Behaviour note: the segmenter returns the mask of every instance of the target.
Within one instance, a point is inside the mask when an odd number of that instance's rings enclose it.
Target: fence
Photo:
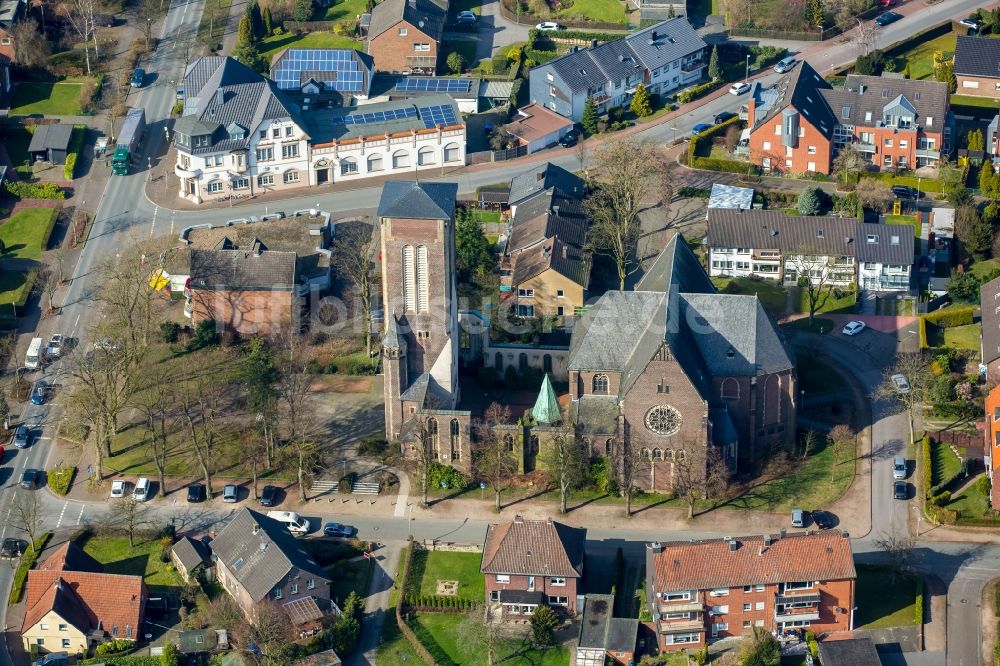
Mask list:
[[[966,457],[973,458],[982,459],[983,455],[983,441],[981,436],[953,430],[945,430],[931,433],[933,439],[941,443],[961,447],[966,449]]]
[[[729,37],[751,37],[808,41],[825,41],[843,33],[845,29],[841,26],[835,25],[822,30],[812,31],[785,31],[747,27],[732,28],[728,31]],[[856,15],[857,19],[866,20],[874,18],[884,11],[879,5]],[[853,23],[846,28],[853,29]]]
[[[518,24],[524,23],[531,24],[546,20],[523,11],[517,12],[507,5],[512,4],[516,6],[517,0],[501,0],[500,5],[500,12],[503,17]],[[560,25],[572,28],[582,28],[596,30],[621,30],[627,28],[626,24],[618,23],[601,22],[591,21],[576,21],[559,17],[558,21]]]
[[[476,164],[487,163],[510,160],[528,155],[527,146],[519,146],[514,148],[495,151],[484,151],[467,154],[467,161],[469,165]]]
[[[284,27],[287,32],[297,33],[302,32],[322,32],[320,31],[330,32],[338,22],[334,21],[307,21],[301,22],[286,20],[284,23]]]

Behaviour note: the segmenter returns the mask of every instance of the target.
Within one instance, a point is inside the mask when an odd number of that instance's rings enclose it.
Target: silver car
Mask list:
[[[232,484],[224,486],[223,497],[223,503],[233,503],[237,502],[237,486]]]
[[[893,478],[897,480],[905,479],[907,475],[907,466],[905,458],[902,456],[895,456],[893,460]]]
[[[791,512],[791,525],[794,527],[801,528],[805,526],[805,512],[801,509],[797,509],[793,508]]]

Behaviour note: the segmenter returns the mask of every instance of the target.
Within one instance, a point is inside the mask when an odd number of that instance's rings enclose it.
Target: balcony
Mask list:
[[[811,593],[797,594],[779,594],[775,595],[775,604],[780,605],[792,603],[809,603],[818,604],[821,599],[820,593],[810,592]]]
[[[660,633],[669,634],[696,631],[703,631],[705,627],[704,623],[700,620],[676,620],[674,621],[662,620],[658,622],[658,629]]]
[[[915,152],[916,153],[916,157],[920,157],[934,159],[940,159],[941,151],[930,149],[922,149],[918,148]]]
[[[181,178],[199,178],[203,172],[199,169],[187,169],[183,168],[180,164],[175,164],[175,175]]]
[[[799,609],[796,611],[789,611],[781,613],[775,612],[774,621],[781,622],[804,621],[815,621],[820,619],[820,614],[818,609]]]
[[[860,152],[873,153],[873,154],[877,151],[877,147],[873,144],[861,141],[856,141],[851,145]]]
[[[701,602],[697,602],[664,603],[660,603],[657,608],[658,612],[662,613],[675,612],[701,612],[705,610],[705,604]]]
[[[700,60],[696,60],[687,63],[683,63],[681,67],[682,72],[688,73],[700,70],[705,65],[704,61]]]

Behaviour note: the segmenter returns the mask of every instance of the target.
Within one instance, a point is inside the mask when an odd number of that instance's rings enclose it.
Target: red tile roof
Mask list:
[[[564,128],[572,128],[573,124],[572,120],[566,118],[537,104],[530,104],[520,109],[512,122],[503,127],[510,134],[520,139],[526,143],[536,141],[546,137]]]
[[[583,568],[583,553],[586,530],[579,528],[573,528],[550,520],[528,520],[516,515],[513,521],[488,526],[481,568],[482,573],[497,574],[556,576],[574,578],[581,577]]]
[[[76,571],[103,572],[103,566],[72,541],[67,541],[56,549],[38,566],[38,570],[57,571]]]
[[[722,539],[662,544],[662,552],[657,552],[651,544],[649,570],[653,572],[653,585],[655,590],[666,590],[730,588],[753,584],[767,584],[791,581],[830,581],[856,578],[850,540],[838,532],[823,532],[814,534],[800,533],[779,537],[752,536],[735,538],[735,550],[731,549],[730,543]],[[765,545],[765,537],[770,539],[770,545]]]

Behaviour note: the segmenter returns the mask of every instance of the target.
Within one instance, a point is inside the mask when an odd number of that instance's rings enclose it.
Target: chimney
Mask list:
[[[786,535],[786,530],[783,526],[780,530],[780,534],[779,538],[784,538]]]
[[[591,42],[591,48],[596,48],[598,44],[598,40],[596,39],[592,39]]]
[[[545,175],[543,170],[539,170],[536,174],[536,182],[541,182],[545,179]]]
[[[257,535],[259,533],[260,529],[259,525],[255,523],[253,525],[252,531],[253,535]]]
[[[862,82],[859,86],[859,94],[863,95],[865,92],[865,86]]]
[[[516,524],[523,524],[524,520],[522,516],[518,514],[514,516],[513,522]]]
[[[758,548],[758,556],[762,556],[766,550],[766,547],[762,546]]]
[[[772,543],[772,536],[770,535],[765,535],[763,539],[764,545],[769,547]]]
[[[729,552],[736,552],[740,546],[740,542],[734,539],[728,542],[729,548]]]
[[[663,550],[663,543],[656,541],[647,544],[647,550],[656,553],[661,553]]]
[[[552,206],[552,212],[554,216],[558,217],[559,215],[560,206],[559,205],[556,205]]]
[[[565,244],[561,246],[562,248],[562,255],[563,259],[567,259],[568,257],[568,248]]]
[[[221,89],[216,90],[216,102],[221,105],[225,103],[225,92]]]
[[[655,41],[657,38],[657,33],[655,29],[650,32],[650,39]]]

